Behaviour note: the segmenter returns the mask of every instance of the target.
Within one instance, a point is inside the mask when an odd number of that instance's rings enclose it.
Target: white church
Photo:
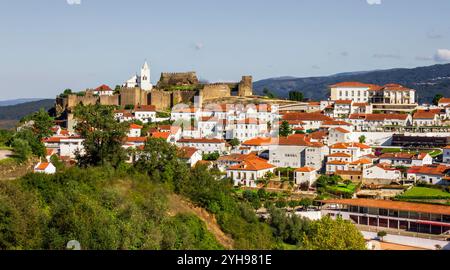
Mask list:
[[[150,78],[150,69],[147,63],[147,61],[146,60],[143,66],[140,71],[140,74],[135,75],[124,83],[122,87],[133,88],[138,87],[144,90],[148,91],[152,90],[153,86],[151,83]]]

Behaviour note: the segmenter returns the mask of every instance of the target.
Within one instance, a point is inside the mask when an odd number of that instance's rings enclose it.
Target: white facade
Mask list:
[[[363,170],[363,178],[369,180],[388,180],[397,181],[401,180],[402,175],[401,171],[392,169],[383,168],[383,166],[379,166],[377,165]]]
[[[136,75],[135,75],[128,80],[123,84],[124,87],[131,88],[138,87],[144,90],[148,91],[152,90],[153,86],[151,83],[151,77],[149,65],[148,65],[146,61],[140,71],[140,74]]]
[[[317,180],[318,176],[317,171],[314,169],[309,167],[306,167],[298,169],[295,172],[295,182],[297,185],[301,185],[305,183],[309,183],[310,186]]]
[[[55,174],[56,172],[56,168],[52,163],[46,162],[39,162],[34,168],[34,172],[37,173],[51,174]]]
[[[80,138],[62,138],[60,141],[60,156],[63,157],[70,157],[71,159],[75,158],[75,154],[78,152],[81,154],[85,153],[84,152],[84,147],[83,145],[84,139]]]

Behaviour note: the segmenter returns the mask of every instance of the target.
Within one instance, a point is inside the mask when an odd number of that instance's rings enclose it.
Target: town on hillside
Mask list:
[[[146,61],[139,73],[113,89],[105,84],[82,92],[65,91],[55,99],[55,123],[51,135],[42,139],[46,149],[46,158],[35,164],[33,171],[53,175],[57,170],[51,159],[55,156],[69,166],[75,164],[77,157],[85,151],[84,145],[85,136],[76,132],[79,121],[74,113],[77,107],[91,105],[112,106],[117,123],[126,123],[128,130],[122,141],[122,148],[129,150],[128,163],[136,163],[143,156],[139,153],[150,139],[159,139],[179,148],[179,157],[192,167],[202,164],[220,172],[221,179],[231,179],[236,191],[257,196],[263,190],[280,196],[279,206],[286,209],[290,214],[314,220],[327,216],[349,220],[369,239],[379,236],[392,243],[426,249],[450,249],[448,242],[450,235],[450,97],[437,96],[433,104],[419,104],[416,91],[394,82],[384,85],[345,81],[329,86],[330,94],[327,100],[304,100],[301,90],[292,92],[288,101],[269,96],[254,96],[252,76],[244,76],[237,82],[216,83],[200,82],[195,72],[175,73],[162,73],[157,85],[151,85],[150,67]],[[312,202],[306,206],[288,203],[300,199],[307,199]],[[255,211],[262,218],[267,216],[267,209],[262,206]]]

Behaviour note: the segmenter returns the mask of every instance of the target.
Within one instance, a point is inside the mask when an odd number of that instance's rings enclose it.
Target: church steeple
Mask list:
[[[150,69],[148,64],[146,60],[140,72],[140,81],[139,79],[140,84],[141,85],[139,85],[141,89],[148,91],[152,90],[153,87],[151,83],[150,70]]]

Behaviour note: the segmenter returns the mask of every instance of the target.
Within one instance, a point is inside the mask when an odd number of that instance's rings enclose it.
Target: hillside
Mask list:
[[[6,100],[1,100],[0,103],[0,107],[5,106],[11,106],[20,104],[29,102],[42,100],[42,98],[28,98],[24,99],[20,99]]]
[[[254,86],[256,94],[262,94],[264,88],[269,88],[277,97],[287,98],[289,91],[295,90],[302,91],[306,97],[315,100],[321,100],[329,98],[328,86],[343,81],[356,81],[383,85],[389,83],[398,83],[417,90],[419,102],[431,102],[434,96],[439,93],[450,97],[450,64],[444,64],[410,69],[395,69],[371,71],[342,73],[329,76],[319,77],[297,78],[287,77],[267,79],[255,82]]]
[[[32,113],[37,111],[41,108],[48,110],[54,106],[54,100],[50,99],[46,99],[42,100],[29,102],[8,106],[0,106],[0,129],[10,129],[14,127],[21,118]]]

